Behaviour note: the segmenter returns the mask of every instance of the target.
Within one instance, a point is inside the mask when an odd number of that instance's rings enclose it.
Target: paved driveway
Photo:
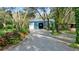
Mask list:
[[[74,49],[68,46],[61,42],[57,39],[53,38],[50,33],[45,30],[35,30],[37,31],[33,31],[29,34],[29,38],[28,39],[23,41],[22,43],[17,46],[13,48],[10,48],[7,50],[12,51],[74,51],[77,49]]]

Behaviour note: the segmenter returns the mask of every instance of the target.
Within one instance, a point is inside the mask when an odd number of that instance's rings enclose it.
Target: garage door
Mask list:
[[[34,30],[34,23],[30,23],[29,26],[29,30]]]

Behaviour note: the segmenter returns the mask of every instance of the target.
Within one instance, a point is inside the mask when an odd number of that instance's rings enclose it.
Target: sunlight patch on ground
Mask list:
[[[38,34],[40,35],[36,34],[33,36],[36,36],[40,38],[44,36],[42,35]]]
[[[27,49],[30,49],[31,47],[32,46],[27,46]]]
[[[50,39],[51,37],[38,34],[33,34],[33,36],[37,36],[39,38],[46,38]]]
[[[34,45],[32,46],[36,51],[40,50],[35,46]]]
[[[32,48],[36,51],[40,50],[35,46],[33,44],[32,46],[30,45],[25,48],[30,49]]]

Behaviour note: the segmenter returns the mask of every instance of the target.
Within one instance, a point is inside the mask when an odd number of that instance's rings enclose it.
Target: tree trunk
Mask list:
[[[44,30],[45,28],[45,17],[43,17],[40,12],[36,9],[35,9],[38,13],[39,15],[43,20],[44,21],[43,24]],[[45,14],[43,15],[45,16]]]
[[[55,21],[55,27],[57,32],[59,33],[59,30],[58,25]]]
[[[57,20],[55,20],[55,24],[56,32],[60,33],[59,30],[58,24]]]
[[[50,28],[49,18],[47,18],[48,22],[48,31]]]

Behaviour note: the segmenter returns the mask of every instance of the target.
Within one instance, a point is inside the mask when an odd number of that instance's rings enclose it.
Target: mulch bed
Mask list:
[[[1,47],[0,48],[1,52],[2,51],[9,48],[10,47],[14,47],[18,45],[23,41],[26,39],[27,39],[28,36],[29,35],[24,33],[24,37],[22,33],[18,33],[20,34],[20,40],[21,38],[20,42],[19,42],[15,44],[9,44],[5,43],[8,42],[4,39],[9,39],[10,38],[15,36],[13,35],[17,36],[18,34],[17,33],[13,34],[14,33],[9,33],[7,34],[6,32],[6,35],[2,37],[0,37],[0,44],[4,45]]]
[[[6,51],[10,48],[13,48],[17,46],[25,40],[27,40],[28,37],[26,36],[23,40],[15,45],[8,45],[1,49],[0,50],[2,51]]]

